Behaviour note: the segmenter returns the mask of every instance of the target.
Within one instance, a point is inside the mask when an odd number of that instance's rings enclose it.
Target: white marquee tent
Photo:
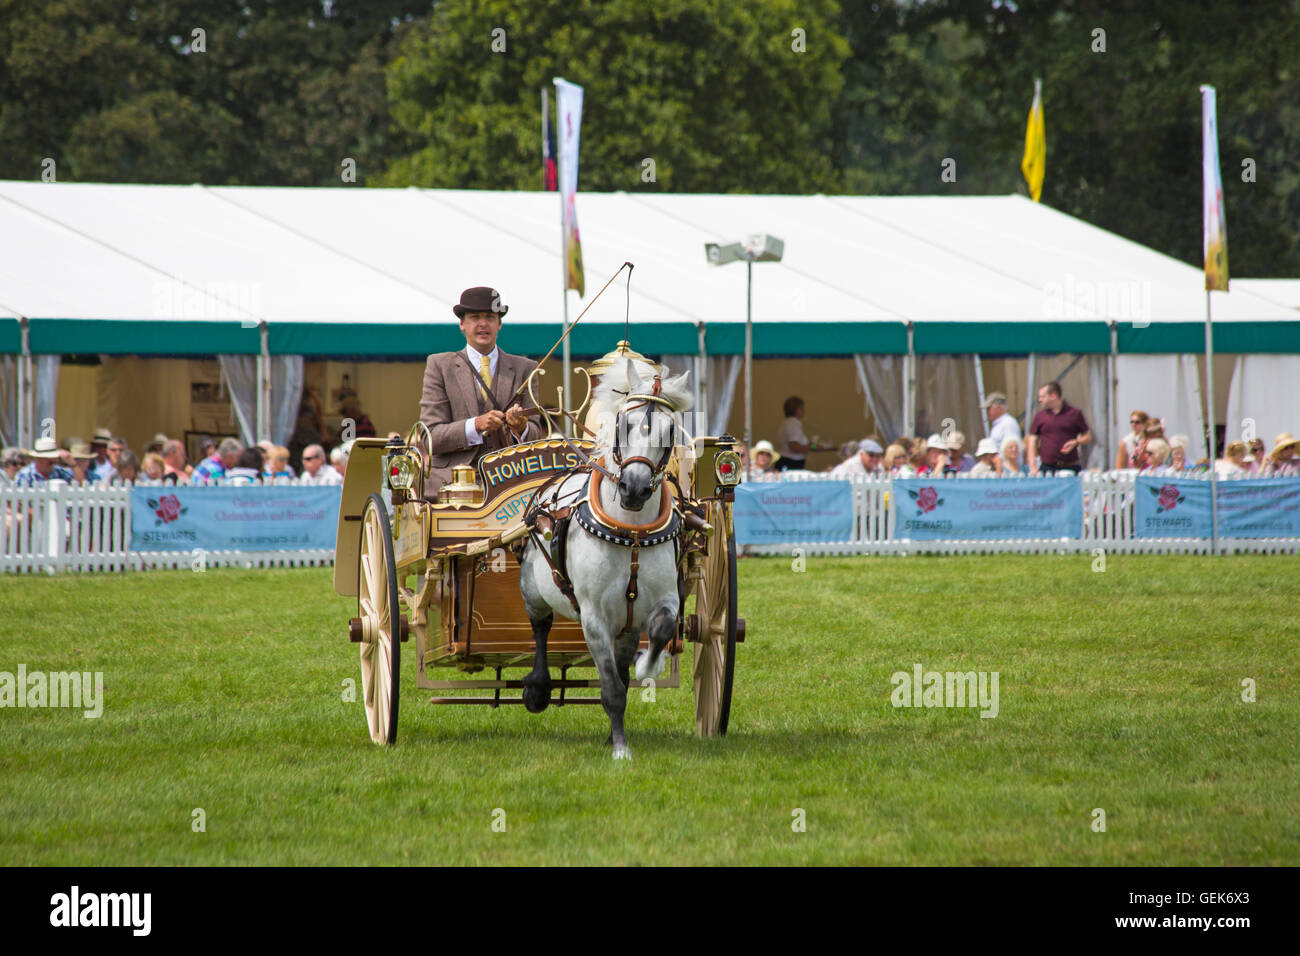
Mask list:
[[[273,434],[291,426],[303,356],[421,356],[462,344],[450,308],[467,285],[495,284],[510,308],[503,340],[512,351],[539,355],[553,343],[562,325],[558,197],[550,193],[404,189],[157,186],[0,182],[0,206],[7,226],[0,240],[0,430],[25,442],[53,398],[41,384],[64,354],[220,356],[232,390],[245,392],[241,415],[246,433]],[[1198,402],[1189,396],[1197,355],[1203,355],[1205,298],[1200,270],[1022,197],[870,197],[620,194],[578,196],[588,298],[570,297],[572,318],[626,259],[636,264],[630,289],[634,344],[652,355],[732,357],[744,352],[745,269],[708,266],[702,245],[766,231],[785,240],[784,260],[754,266],[754,355],[854,358],[872,415],[886,432],[912,431],[918,423],[916,392],[931,356],[1083,356],[1094,390],[1090,406],[1112,423],[1128,383],[1160,383],[1191,415]],[[1237,413],[1268,399],[1291,431],[1300,424],[1294,389],[1286,396],[1270,391],[1300,362],[1300,316],[1294,280],[1234,281],[1232,293],[1212,293],[1216,352],[1252,357],[1255,389],[1236,388]],[[601,354],[623,334],[624,295],[616,286],[596,304],[571,337],[576,355]]]

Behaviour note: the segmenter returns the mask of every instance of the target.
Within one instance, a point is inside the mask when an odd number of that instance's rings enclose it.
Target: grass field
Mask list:
[[[730,736],[721,740],[695,739],[690,686],[628,705],[631,764],[610,761],[600,707],[553,708],[537,717],[519,708],[431,707],[415,692],[412,643],[404,660],[399,745],[386,751],[369,743],[361,704],[342,701],[344,680],[360,678],[356,647],[345,638],[353,602],[333,595],[328,568],[0,578],[0,671],[102,671],[106,705],[99,720],[71,710],[0,709],[0,863],[7,864],[1116,864],[1300,864],[1300,558],[1112,556],[1099,574],[1088,555],[812,560],[800,574],[783,558],[741,562],[741,607],[750,635],[740,650]],[[890,675],[919,663],[927,670],[999,672],[999,716],[983,720],[975,709],[893,707]],[[1257,701],[1242,702],[1244,678],[1256,681]],[[1094,832],[1094,807],[1106,811],[1106,832]],[[196,807],[205,815],[206,832],[192,830]],[[806,831],[793,829],[796,808],[805,811]]]

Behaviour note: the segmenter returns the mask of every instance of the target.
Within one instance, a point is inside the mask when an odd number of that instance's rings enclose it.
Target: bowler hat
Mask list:
[[[458,319],[462,319],[466,314],[476,312],[493,312],[502,317],[507,313],[508,307],[502,304],[500,293],[491,287],[473,287],[464,291],[458,304],[453,306],[453,311]]]

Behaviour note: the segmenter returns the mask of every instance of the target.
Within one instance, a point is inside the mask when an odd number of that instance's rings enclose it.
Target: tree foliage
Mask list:
[[[342,159],[353,158],[362,180],[376,185],[540,189],[540,90],[557,74],[585,87],[581,187],[596,190],[787,193],[986,194],[1026,192],[1019,167],[1034,77],[1043,79],[1048,145],[1044,203],[1192,263],[1201,261],[1200,83],[1218,88],[1220,149],[1233,275],[1300,276],[1300,0],[1257,0],[1249,5],[1155,0],[757,0],[741,4],[710,0],[325,0],[45,0],[0,0],[0,178],[35,179],[46,157],[57,159],[60,180],[337,186]],[[940,179],[946,159],[955,161],[956,182]],[[204,52],[193,48],[194,29],[204,29]],[[1242,181],[1246,159],[1253,160],[1255,182]]]

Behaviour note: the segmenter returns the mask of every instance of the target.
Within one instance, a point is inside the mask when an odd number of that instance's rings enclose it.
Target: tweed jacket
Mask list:
[[[425,498],[431,498],[442,485],[450,481],[452,466],[477,463],[479,456],[516,442],[507,425],[505,442],[499,432],[485,435],[483,444],[469,446],[465,433],[465,420],[477,416],[493,407],[483,399],[477,381],[464,358],[465,349],[455,352],[438,353],[428,356],[423,382],[420,419],[430,429],[434,453],[429,477],[425,483]],[[492,392],[500,409],[505,412],[511,397],[538,363],[499,349],[497,369],[492,382]],[[536,440],[544,436],[537,420],[531,418],[518,438],[519,442]],[[533,404],[526,394],[514,401],[526,409]]]

